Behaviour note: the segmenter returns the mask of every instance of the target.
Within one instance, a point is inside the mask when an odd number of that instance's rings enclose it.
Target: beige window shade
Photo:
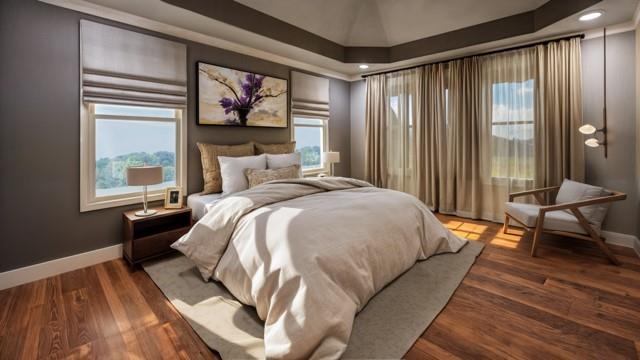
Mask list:
[[[92,102],[154,106],[185,107],[187,102],[186,61],[186,46],[179,43],[81,19],[82,98],[86,102]]]
[[[328,119],[330,115],[329,96],[329,80],[325,78],[310,75],[303,73],[292,71],[291,75],[292,87],[292,100],[291,111],[294,116],[298,115],[324,118]]]

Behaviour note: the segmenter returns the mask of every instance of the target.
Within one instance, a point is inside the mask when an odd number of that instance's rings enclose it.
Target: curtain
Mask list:
[[[534,92],[537,86],[535,77],[536,51],[535,47],[526,49],[501,53],[483,57],[481,73],[481,113],[480,132],[481,136],[480,147],[480,166],[482,170],[480,178],[483,199],[481,213],[477,217],[497,221],[502,219],[504,211],[504,204],[508,199],[508,194],[533,188],[536,173],[535,162],[536,156],[534,126],[537,120],[535,108],[537,96]]]
[[[367,78],[365,110],[365,179],[377,187],[387,187],[387,165],[386,148],[387,144],[386,137],[386,121],[388,102],[386,91],[386,80],[385,75],[374,75]]]
[[[406,192],[419,197],[423,191],[424,185],[420,182],[423,164],[418,162],[417,145],[420,141],[416,124],[423,125],[423,68],[416,68],[409,70],[381,75],[376,75],[367,79],[365,135],[366,150],[365,155],[365,176],[368,181],[377,186],[385,187]]]
[[[559,185],[565,177],[580,181],[584,179],[584,151],[578,131],[581,121],[581,74],[580,41],[576,38],[517,50],[456,60],[367,78],[366,145],[366,178],[376,185],[407,192],[416,196],[432,209],[465,217],[501,221],[509,193],[544,186]]]
[[[432,210],[439,209],[446,201],[446,194],[451,194],[453,187],[452,182],[447,176],[447,125],[448,91],[446,83],[448,67],[445,63],[426,65],[424,73],[425,82],[424,89],[424,97],[425,101],[423,121],[417,123],[416,128],[418,136],[416,145],[417,149],[416,161],[418,165],[424,164],[419,174],[418,182],[425,184],[419,197]]]
[[[418,136],[416,131],[415,124],[422,123],[423,73],[422,67],[386,75],[386,91],[388,104],[385,117],[387,130],[386,134],[387,170],[387,187],[393,189],[406,192],[416,196],[420,196],[422,186],[418,181],[421,171],[417,162],[417,148]]]
[[[580,38],[575,38],[536,46],[537,55],[536,78],[538,85],[536,89],[536,96],[539,100],[535,131],[536,147],[539,151],[536,161],[536,168],[535,186],[539,187],[559,185],[565,177],[578,181],[584,181],[585,176],[583,139],[577,128],[582,125],[581,61]]]

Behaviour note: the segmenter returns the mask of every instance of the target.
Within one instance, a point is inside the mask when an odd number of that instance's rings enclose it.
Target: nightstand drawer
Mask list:
[[[157,255],[169,252],[171,251],[170,245],[189,231],[190,227],[186,227],[136,239],[133,242],[133,257],[138,260],[140,260]]]
[[[135,211],[131,211],[123,213],[123,255],[127,261],[132,264],[136,264],[151,258],[157,256],[169,253],[173,251],[169,246],[189,231],[192,225],[191,208],[171,209],[156,208],[156,214],[151,216],[141,217],[135,215]]]

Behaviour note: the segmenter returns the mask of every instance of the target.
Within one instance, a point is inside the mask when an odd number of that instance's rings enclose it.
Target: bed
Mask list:
[[[187,206],[192,209],[192,215],[193,219],[197,221],[202,218],[213,205],[222,197],[222,193],[205,194],[199,193],[192,193],[187,198]]]
[[[355,316],[376,293],[419,261],[439,253],[458,252],[467,242],[447,230],[423,204],[411,195],[391,190],[376,188],[365,182],[347,178],[328,177],[272,181],[223,198],[214,203],[188,234],[172,245],[194,262],[205,281],[212,280],[221,282],[240,302],[255,307],[258,316],[265,322],[264,339],[266,357],[288,359],[311,358],[339,358],[346,348]]]

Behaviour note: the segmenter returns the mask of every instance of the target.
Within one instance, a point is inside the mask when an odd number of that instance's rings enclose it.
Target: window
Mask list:
[[[501,178],[525,180],[533,179],[535,166],[534,135],[534,80],[530,79],[522,82],[515,82],[493,83],[492,88],[492,104],[491,141],[492,157],[491,178]]]
[[[155,165],[162,166],[164,179],[162,183],[148,187],[150,200],[161,199],[165,188],[171,186],[183,186],[185,174],[181,148],[184,144],[183,133],[182,110],[169,108],[98,104],[87,104],[84,108],[83,122],[82,161],[82,174],[81,211],[85,211],[140,202],[141,187],[127,186],[125,175],[127,166]]]
[[[294,126],[294,130],[293,137],[296,142],[296,151],[301,154],[303,172],[306,174],[318,173],[327,171],[327,167],[324,162],[323,155],[327,150],[328,138],[328,119],[295,116],[293,120]]]

